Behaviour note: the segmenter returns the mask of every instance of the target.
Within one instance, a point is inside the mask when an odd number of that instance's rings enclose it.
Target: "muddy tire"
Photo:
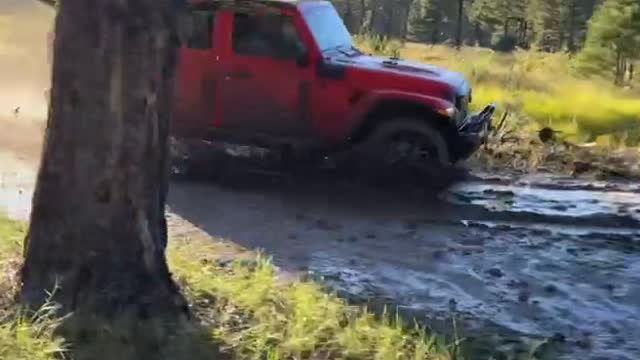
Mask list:
[[[211,153],[207,150],[206,146],[196,143],[192,143],[184,142],[171,137],[170,144],[171,166],[171,175],[173,180],[184,181],[196,181],[216,180],[220,170],[217,163]]]
[[[458,176],[459,171],[453,166],[448,148],[447,141],[440,131],[422,120],[409,118],[397,118],[386,122],[373,130],[357,150],[358,166],[363,173],[375,180],[387,183],[403,183],[439,191],[452,184]]]

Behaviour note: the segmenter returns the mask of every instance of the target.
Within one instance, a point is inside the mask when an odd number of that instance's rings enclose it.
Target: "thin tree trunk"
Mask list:
[[[622,52],[620,50],[616,50],[616,68],[614,76],[614,84],[617,85],[621,85],[623,81],[624,77],[623,58]]]
[[[386,36],[393,37],[394,35],[393,31],[394,11],[393,7],[389,7],[385,6],[387,15],[386,17],[385,32]]]
[[[409,27],[409,20],[411,9],[411,3],[409,3],[407,7],[404,15],[404,19],[406,19],[402,28],[402,32],[401,37],[405,42],[407,40]]]
[[[456,32],[456,47],[459,49],[462,45],[463,28],[464,12],[464,0],[458,0],[458,14]]]
[[[433,26],[431,36],[431,43],[433,44],[437,44],[439,41],[439,35],[440,31],[439,24],[439,20],[436,15],[436,17],[434,17],[434,20],[432,26]]]
[[[477,46],[481,46],[483,45],[482,32],[481,26],[479,22],[475,22],[474,27],[476,39],[476,44]]]
[[[166,242],[165,202],[168,185],[168,136],[175,63],[174,10],[169,0],[63,0],[59,7],[56,25],[51,103],[40,170],[38,175],[29,230],[25,245],[25,261],[22,271],[22,301],[33,307],[44,302],[46,291],[59,287],[54,299],[67,311],[85,310],[108,316],[124,311],[135,311],[140,317],[155,313],[170,313],[186,307],[169,273],[164,254]]]
[[[366,32],[364,25],[365,25],[367,17],[366,1],[365,0],[361,0],[360,2],[361,6],[361,14],[360,25],[359,30],[360,28],[360,33]]]
[[[351,0],[346,0],[346,7],[344,17],[344,21],[349,31],[353,31],[354,30],[353,23],[354,14],[353,13],[351,4]]]
[[[571,1],[569,5],[570,6],[569,11],[568,37],[567,42],[567,50],[571,53],[575,53],[577,49],[576,48],[576,19],[578,15],[577,12],[577,1]]]
[[[521,18],[519,21],[519,46],[522,48],[528,48],[527,39],[528,24],[526,20],[526,19]]]
[[[371,9],[370,18],[368,26],[368,33],[371,34],[378,34],[379,32],[377,31],[376,24],[378,18],[377,13],[378,4],[375,4]]]

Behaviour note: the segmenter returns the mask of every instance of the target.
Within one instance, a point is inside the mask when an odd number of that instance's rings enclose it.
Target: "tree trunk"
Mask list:
[[[476,39],[476,46],[483,46],[483,41],[482,30],[481,26],[479,22],[475,22],[474,25],[474,31]]]
[[[394,21],[394,11],[393,7],[389,6],[387,6],[388,4],[385,5],[386,10],[385,29],[385,35],[391,37],[395,36],[394,35],[393,29]]]
[[[401,37],[403,41],[406,41],[408,36],[410,12],[411,12],[411,3],[409,3],[407,7],[404,15],[404,19],[406,19],[403,24]]]
[[[614,84],[619,86],[623,84],[622,83],[624,79],[624,67],[623,63],[624,59],[621,50],[617,49],[616,50],[616,67],[614,77]]]
[[[574,53],[577,51],[576,46],[576,19],[578,15],[577,10],[577,1],[570,1],[569,6],[568,32],[567,37],[568,35],[567,42],[567,49],[570,53]]]
[[[360,33],[366,33],[366,30],[364,26],[366,22],[367,18],[366,0],[362,0],[360,1],[361,11],[361,16],[359,30]]]
[[[349,30],[351,32],[355,31],[354,30],[353,22],[354,18],[354,14],[353,13],[351,4],[351,0],[346,0],[345,4],[346,8],[345,9],[345,13],[343,17],[345,25]]]
[[[458,12],[456,30],[456,40],[455,44],[458,49],[462,46],[463,26],[464,16],[464,0],[458,0]]]
[[[168,136],[175,63],[174,10],[169,0],[65,0],[60,3],[56,25],[51,103],[40,170],[34,195],[30,225],[25,244],[25,261],[22,271],[21,300],[33,308],[42,304],[48,291],[58,288],[53,299],[63,306],[63,311],[86,310],[111,317],[122,311],[133,311],[142,317],[157,313],[174,313],[178,309],[185,310],[184,302],[171,278],[165,259],[166,233],[165,206],[168,184]]]

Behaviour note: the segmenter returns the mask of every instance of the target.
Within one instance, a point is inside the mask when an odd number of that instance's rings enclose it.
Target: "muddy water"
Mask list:
[[[24,220],[28,220],[30,212],[33,190],[35,183],[35,170],[33,166],[26,163],[14,154],[0,151],[0,211],[15,219]]]
[[[586,183],[564,178],[531,177],[509,182],[501,179],[488,179],[460,184],[442,197],[445,201],[463,206],[478,206],[488,211],[476,213],[470,212],[468,217],[438,219],[421,222],[387,222],[378,232],[394,235],[366,238],[352,244],[344,242],[313,251],[309,270],[336,289],[356,299],[374,297],[386,299],[412,314],[424,314],[425,318],[447,319],[454,312],[467,328],[495,329],[507,338],[552,338],[561,358],[600,359],[640,359],[640,206],[640,192],[637,184]]]

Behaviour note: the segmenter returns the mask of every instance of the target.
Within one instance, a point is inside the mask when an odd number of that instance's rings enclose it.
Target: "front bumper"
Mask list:
[[[451,144],[452,150],[456,161],[467,159],[470,156],[485,142],[492,128],[492,119],[496,109],[495,103],[490,103],[480,112],[468,115],[457,127],[456,139]]]

